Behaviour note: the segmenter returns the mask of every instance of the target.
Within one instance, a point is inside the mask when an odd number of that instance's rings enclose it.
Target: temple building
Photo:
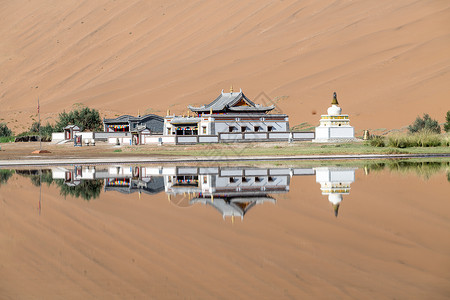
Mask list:
[[[161,134],[163,131],[163,126],[164,122],[163,117],[152,114],[148,114],[144,116],[139,115],[136,117],[129,115],[123,115],[113,119],[103,119],[104,132],[130,132],[137,131],[140,129],[147,129],[153,134]]]
[[[333,94],[333,99],[331,103],[331,107],[328,108],[326,115],[321,115],[320,124],[315,130],[315,138],[314,142],[330,142],[339,141],[354,140],[354,128],[350,124],[349,116],[345,114],[342,114],[342,110],[339,106],[336,93]]]
[[[340,205],[343,199],[343,195],[348,195],[350,192],[350,184],[355,181],[355,168],[331,167],[321,167],[315,168],[316,176],[316,182],[320,183],[321,187],[322,195],[328,195],[328,201],[332,204],[335,216],[337,217]]]
[[[274,105],[268,106],[264,106],[256,104],[246,97],[242,91],[236,92],[231,88],[229,93],[222,92],[215,100],[208,104],[198,107],[188,106],[189,110],[188,115],[180,116],[170,115],[169,110],[164,120],[164,135],[169,136],[173,135],[180,136],[198,135],[201,136],[218,136],[220,141],[226,139],[261,139],[266,138],[271,139],[282,138],[275,135],[269,136],[270,133],[285,133],[284,140],[289,136],[289,125],[288,116],[284,114],[269,114],[275,107]]]
[[[123,134],[121,140],[123,144],[126,140],[136,145],[145,144],[145,138],[153,135],[162,134],[163,130],[164,120],[161,116],[159,116],[152,114],[146,114],[148,115],[134,117],[130,115],[123,115],[118,117],[114,119],[104,119],[103,122],[104,128],[104,132],[110,134],[114,133]],[[113,135],[112,140],[114,141],[117,137]]]

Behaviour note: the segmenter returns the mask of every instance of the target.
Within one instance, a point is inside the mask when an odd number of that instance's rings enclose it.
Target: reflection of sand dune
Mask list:
[[[16,120],[12,126],[20,133],[20,121],[31,122],[30,115],[35,114],[35,99],[40,95],[43,120],[79,102],[104,110],[109,118],[118,113],[154,112],[163,114],[170,105],[175,112],[185,111],[187,105],[208,103],[221,89],[233,84],[237,88],[242,87],[252,99],[263,90],[271,96],[290,96],[279,102],[281,110],[290,113],[292,126],[301,122],[317,123],[317,115],[311,115],[311,111],[322,112],[327,108],[331,91],[339,91],[345,113],[350,113],[355,127],[399,127],[410,123],[424,109],[423,102],[427,103],[426,111],[443,122],[447,102],[450,56],[450,9],[446,1],[329,1],[259,1],[250,3],[245,1],[196,1],[169,3],[162,1],[57,1],[53,0],[25,1],[4,2],[0,15],[0,29],[2,40],[0,46],[1,110],[0,117],[9,122]]]
[[[224,223],[215,210],[201,206],[188,210],[176,209],[168,202],[165,194],[145,195],[140,200],[135,194],[103,193],[94,202],[72,197],[63,198],[55,185],[42,185],[42,214],[38,213],[38,187],[32,185],[29,179],[16,174],[0,187],[0,299],[172,299],[184,298],[201,299],[219,298],[258,299],[320,299],[335,298],[380,299],[391,298],[446,299],[450,291],[449,269],[450,255],[449,185],[445,176],[434,176],[426,181],[411,175],[404,176],[383,171],[364,176],[362,171],[357,171],[350,195],[346,196],[343,216],[337,219],[332,218],[327,201],[320,193],[315,176],[292,176],[289,193],[276,195],[283,198],[276,206],[264,203],[245,216],[245,222],[235,222],[234,227]]]

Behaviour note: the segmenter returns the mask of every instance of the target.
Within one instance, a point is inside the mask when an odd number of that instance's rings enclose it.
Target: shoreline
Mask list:
[[[162,157],[150,157],[134,156],[82,158],[47,158],[37,157],[33,159],[20,159],[0,160],[0,168],[10,167],[31,166],[52,166],[75,165],[97,165],[128,164],[142,164],[199,163],[224,162],[253,162],[276,161],[303,161],[326,160],[330,161],[339,160],[365,160],[388,159],[402,159],[425,158],[445,158],[450,157],[450,153],[444,154],[355,154],[344,155],[340,154],[332,155],[306,155],[284,156],[216,156],[211,156],[202,158],[184,157],[172,157],[168,156]]]

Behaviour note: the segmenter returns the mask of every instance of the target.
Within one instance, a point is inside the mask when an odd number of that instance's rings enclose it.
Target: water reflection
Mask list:
[[[328,195],[328,201],[332,204],[335,216],[337,217],[340,204],[343,199],[343,195],[348,195],[350,192],[350,186],[355,180],[355,170],[358,168],[348,168],[324,167],[319,168],[315,168],[316,174],[316,182],[320,183],[321,187],[322,195]]]
[[[315,176],[316,182],[320,184],[320,190],[322,194],[327,196],[336,218],[344,195],[350,195],[350,186],[355,180],[355,173],[356,167],[340,167],[336,166],[303,168],[275,167],[262,168],[254,167],[198,167],[182,166],[178,167],[168,166],[89,166],[55,167],[39,170],[14,170],[18,175],[29,177],[34,185],[38,186],[45,182],[47,185],[54,184],[59,188],[61,196],[71,196],[90,200],[99,197],[102,192],[118,192],[126,194],[137,193],[140,198],[142,193],[152,195],[165,191],[170,202],[179,207],[189,207],[198,203],[214,207],[221,214],[222,218],[241,219],[255,206],[267,203],[275,204],[277,195],[289,192],[290,183],[292,176]],[[426,179],[444,169],[448,172],[449,162],[390,161],[381,163],[369,163],[364,166],[365,174],[375,171],[387,169],[397,172],[406,173],[413,172]],[[0,170],[0,185],[5,184],[13,174],[13,170]],[[447,177],[450,182],[450,176],[447,172]]]
[[[365,168],[367,174],[371,171],[379,171],[388,169],[389,170],[397,173],[408,174],[414,174],[426,180],[443,170],[447,170],[447,180],[450,181],[450,162],[446,161],[419,161],[397,160],[393,160],[391,161],[383,162],[367,164]]]

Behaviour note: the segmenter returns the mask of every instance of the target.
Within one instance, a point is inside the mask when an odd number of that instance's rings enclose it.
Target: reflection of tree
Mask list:
[[[69,195],[70,196],[78,198],[82,198],[88,200],[98,198],[103,188],[103,180],[95,179],[97,180],[81,180],[80,184],[74,186],[70,186],[64,183],[63,179],[58,179],[53,181],[60,189],[60,195],[65,197]]]
[[[40,170],[27,170],[19,169],[15,171],[16,173],[22,176],[30,178],[33,185],[39,187],[41,183],[46,183],[49,187],[53,182],[60,190],[60,194],[65,197],[68,195],[78,198],[82,198],[88,200],[98,198],[103,188],[103,180],[81,180],[80,185],[72,186],[65,184],[64,180],[60,179],[53,179],[52,175],[52,171],[48,169]],[[6,180],[5,183],[14,172],[15,170],[0,170],[0,185],[2,182],[2,175],[1,171],[8,171],[12,172]]]
[[[42,179],[42,183],[46,183],[48,187],[49,186],[50,186],[53,181],[52,174],[50,170],[42,170],[42,176],[38,175],[34,175],[30,176],[30,177],[32,184],[38,187],[40,186]]]
[[[0,185],[2,184],[6,184],[7,182],[14,173],[14,170],[2,169],[0,171]]]
[[[40,186],[41,178],[42,176],[42,182],[47,183],[48,187],[53,181],[52,174],[51,170],[47,169],[41,170],[34,170],[19,169],[15,170],[15,173],[22,176],[30,178],[31,181],[33,185],[38,187]]]
[[[373,163],[365,166],[370,171],[379,171],[383,170],[387,168],[392,171],[404,174],[413,173],[425,179],[428,179],[432,176],[448,168],[450,162],[432,161],[418,161],[396,160],[386,162],[378,163]],[[447,173],[448,180],[450,181],[449,175],[450,173]]]

